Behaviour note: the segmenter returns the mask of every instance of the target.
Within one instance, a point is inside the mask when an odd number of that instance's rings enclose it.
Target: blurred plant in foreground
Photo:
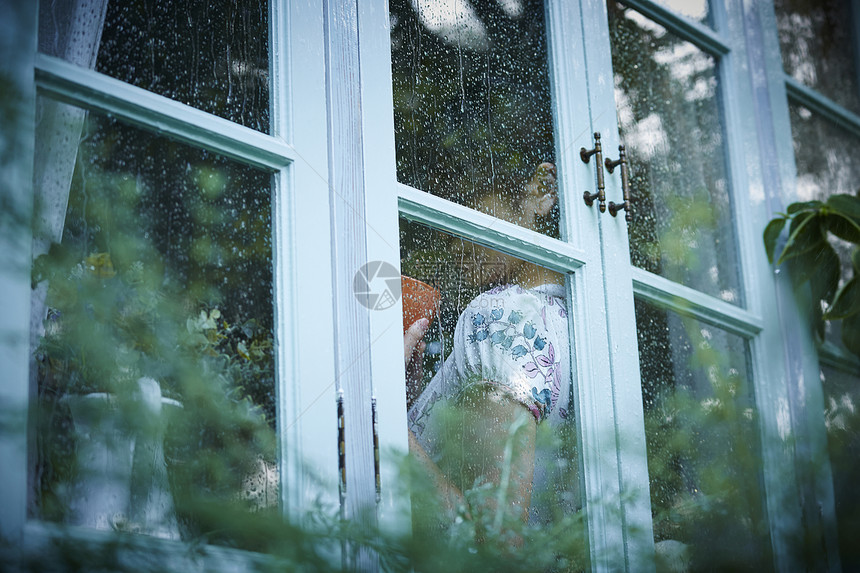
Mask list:
[[[45,334],[36,355],[40,375],[38,421],[37,501],[41,518],[62,521],[68,519],[69,489],[84,469],[78,463],[79,439],[93,440],[93,435],[76,433],[71,417],[69,396],[106,395],[107,407],[120,410],[119,425],[110,431],[138,436],[137,444],[146,442],[145,432],[155,432],[144,408],[138,381],[145,378],[157,381],[163,395],[178,402],[181,410],[170,414],[164,440],[169,476],[183,538],[205,537],[213,542],[241,545],[254,542],[224,524],[224,513],[249,511],[277,513],[278,500],[274,400],[266,399],[274,385],[273,340],[268,332],[258,328],[253,318],[239,325],[228,325],[217,308],[203,309],[188,319],[187,296],[164,287],[160,272],[137,261],[115,266],[109,253],[95,253],[79,261],[62,245],[54,245],[49,254],[39,258],[34,267],[34,282],[49,280]],[[109,423],[102,413],[95,423]]]

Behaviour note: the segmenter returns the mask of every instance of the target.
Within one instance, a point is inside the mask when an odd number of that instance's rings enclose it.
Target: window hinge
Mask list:
[[[346,491],[346,461],[345,438],[344,407],[343,389],[338,390],[337,403],[338,444],[338,461],[339,483],[339,491],[341,507],[343,507]]]
[[[337,403],[338,447],[338,457],[339,491],[341,506],[343,506],[347,490],[346,467],[345,424],[343,389],[338,390]],[[372,416],[373,446],[376,500],[377,504],[381,500],[381,482],[380,459],[378,426],[377,401],[375,397],[371,398]]]
[[[378,504],[381,500],[381,481],[380,462],[379,441],[378,426],[377,405],[377,401],[375,397],[372,397],[372,420],[373,438],[374,460],[375,481],[376,495],[376,501]]]

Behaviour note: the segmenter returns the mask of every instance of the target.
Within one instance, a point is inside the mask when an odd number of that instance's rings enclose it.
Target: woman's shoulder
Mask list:
[[[535,303],[539,302],[541,297],[540,293],[512,284],[504,284],[483,292],[476,296],[469,304],[466,310],[472,310],[485,308],[499,305],[511,301],[516,301],[522,303]]]

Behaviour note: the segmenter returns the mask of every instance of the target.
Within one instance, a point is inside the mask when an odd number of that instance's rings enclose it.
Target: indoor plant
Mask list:
[[[152,377],[157,318],[156,308],[162,293],[147,280],[142,263],[134,263],[122,276],[115,270],[109,253],[96,253],[70,264],[71,254],[56,244],[48,254],[36,261],[34,282],[48,279],[48,309],[44,335],[36,355],[40,374],[40,394],[51,415],[44,420],[56,430],[68,429],[66,448],[47,443],[42,467],[50,467],[56,478],[56,498],[48,493],[42,502],[54,500],[68,523],[101,529],[127,529],[165,538],[179,538],[179,534],[164,461],[163,440],[170,412],[183,408],[180,402],[163,394],[161,384]],[[59,436],[56,431],[42,436],[45,443]],[[71,420],[71,428],[62,428],[62,420]]]
[[[274,436],[274,345],[271,330],[252,319],[230,323],[217,306],[191,299],[184,288],[169,285],[157,258],[115,265],[109,253],[95,253],[81,259],[59,244],[34,264],[34,283],[48,280],[46,332],[37,351],[44,430],[40,435],[39,485],[42,514],[49,518],[100,528],[116,528],[167,537],[207,535],[212,508],[234,504],[237,511],[277,507],[276,442]],[[264,467],[267,480],[257,489],[247,484]],[[113,499],[113,506],[103,507],[92,502],[96,499]],[[90,472],[94,461],[104,469]]]
[[[799,288],[808,284],[810,291],[810,312],[814,330],[820,341],[824,341],[826,321],[841,321],[841,339],[846,348],[855,355],[860,356],[860,286],[858,276],[860,272],[860,197],[846,194],[833,194],[824,201],[816,200],[789,204],[785,213],[779,213],[767,226],[764,232],[764,241],[769,261],[778,265],[787,264],[792,282]],[[780,236],[787,223],[790,229],[785,244],[779,244]]]

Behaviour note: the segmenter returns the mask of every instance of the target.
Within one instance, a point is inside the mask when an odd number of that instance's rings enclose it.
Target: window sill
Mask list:
[[[271,556],[224,547],[188,542],[161,539],[145,535],[108,531],[36,521],[31,521],[25,526],[24,539],[19,557],[22,565],[33,570],[62,570],[74,566],[110,571],[167,571],[227,573],[277,568],[282,569],[286,564]]]

